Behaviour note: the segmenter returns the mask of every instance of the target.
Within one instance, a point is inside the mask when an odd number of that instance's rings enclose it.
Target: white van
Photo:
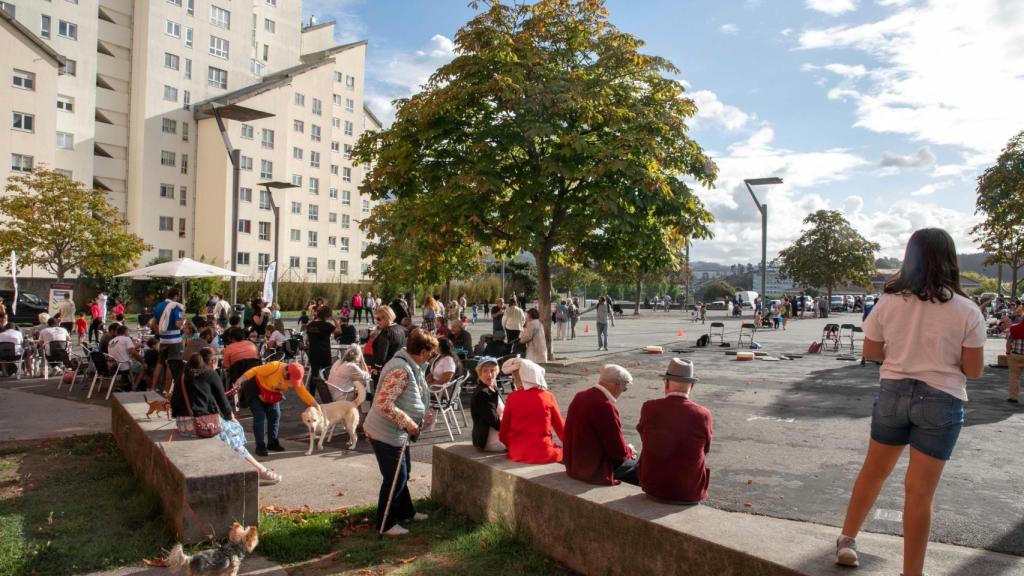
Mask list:
[[[758,293],[754,291],[736,291],[735,296],[741,303],[742,308],[747,309],[753,309],[754,302],[758,297]]]

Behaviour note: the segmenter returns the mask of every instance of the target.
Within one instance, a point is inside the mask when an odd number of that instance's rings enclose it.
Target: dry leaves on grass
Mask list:
[[[397,559],[395,563],[403,565],[409,564],[413,562],[419,557],[415,556],[414,556],[409,558],[403,559]]]

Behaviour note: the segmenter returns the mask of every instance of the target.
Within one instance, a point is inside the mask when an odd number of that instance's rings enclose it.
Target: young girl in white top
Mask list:
[[[855,538],[886,480],[909,443],[910,461],[905,480],[903,576],[922,576],[930,528],[933,498],[946,461],[950,458],[964,421],[963,403],[967,400],[966,380],[982,375],[986,336],[985,323],[977,306],[961,291],[954,240],[944,230],[932,228],[917,230],[909,240],[900,272],[886,283],[883,293],[864,323],[864,358],[881,362],[879,391],[872,411],[871,434],[867,455],[853,489],[841,535],[837,542],[837,565],[858,566]]]

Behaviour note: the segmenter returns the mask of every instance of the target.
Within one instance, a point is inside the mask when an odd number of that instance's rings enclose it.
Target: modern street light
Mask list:
[[[289,182],[277,181],[263,182],[258,184],[266,190],[274,218],[274,229],[273,233],[275,270],[273,282],[275,299],[279,296],[278,287],[278,281],[280,274],[279,249],[279,237],[280,221],[279,208],[273,197],[273,190],[280,190],[294,188],[300,187]]]
[[[767,232],[767,205],[759,202],[751,186],[782,184],[783,180],[778,177],[765,177],[767,178],[745,179],[744,182],[751,196],[761,215],[762,225],[761,259],[760,270],[761,278],[760,295],[762,306],[767,302],[766,287],[766,254]]]

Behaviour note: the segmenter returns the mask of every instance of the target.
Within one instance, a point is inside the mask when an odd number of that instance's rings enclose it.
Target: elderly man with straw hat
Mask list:
[[[643,404],[637,429],[641,435],[643,450],[639,463],[640,486],[648,495],[659,500],[681,504],[694,504],[706,498],[709,481],[709,471],[705,462],[705,456],[710,448],[712,437],[712,417],[710,411],[690,400],[690,393],[697,380],[692,362],[673,357],[664,376],[664,398],[647,401]]]

